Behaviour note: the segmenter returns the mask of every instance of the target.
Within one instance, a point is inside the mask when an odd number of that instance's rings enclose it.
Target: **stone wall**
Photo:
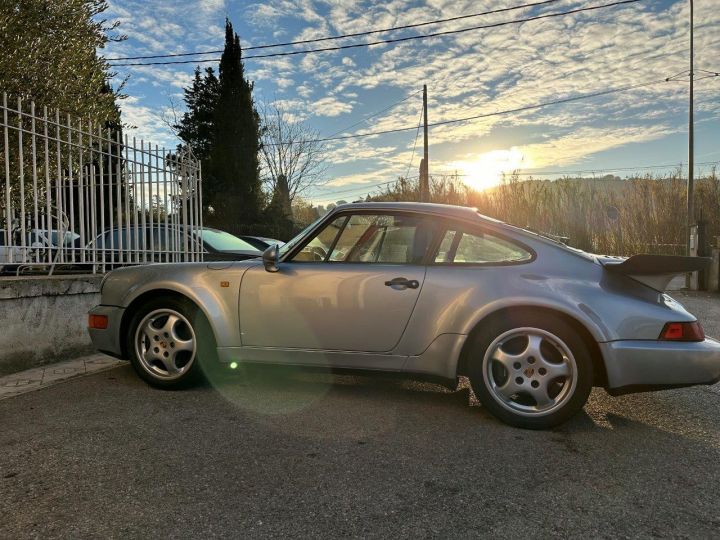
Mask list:
[[[99,292],[102,276],[83,276],[0,278],[0,375],[6,374],[89,353],[93,350],[87,331],[87,311],[99,302]]]

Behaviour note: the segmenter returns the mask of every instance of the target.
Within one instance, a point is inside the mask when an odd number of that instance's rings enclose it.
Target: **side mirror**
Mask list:
[[[279,270],[278,263],[279,255],[278,246],[274,244],[267,247],[262,256],[263,263],[266,271],[271,272],[276,272]]]

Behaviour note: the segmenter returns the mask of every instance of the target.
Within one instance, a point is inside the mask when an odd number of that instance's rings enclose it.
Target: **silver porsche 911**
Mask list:
[[[583,407],[593,386],[601,386],[614,394],[718,382],[720,378],[720,342],[705,337],[699,321],[663,291],[672,276],[704,267],[704,259],[637,255],[626,259],[589,255],[543,236],[490,219],[469,208],[413,203],[363,203],[338,206],[282,247],[270,246],[260,259],[225,263],[159,264],[118,269],[108,274],[101,289],[101,304],[90,311],[90,334],[96,349],[131,361],[138,374],[151,385],[166,388],[186,385],[209,371],[245,363],[267,363],[403,373],[456,387],[459,376],[467,376],[477,397],[488,410],[508,424],[528,428],[548,428],[564,421]]]

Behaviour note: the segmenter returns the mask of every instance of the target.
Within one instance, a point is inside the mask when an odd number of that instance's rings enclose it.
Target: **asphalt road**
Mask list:
[[[594,391],[584,413],[556,430],[545,432],[522,431],[502,425],[478,406],[469,406],[467,390],[450,393],[433,386],[361,377],[343,377],[278,370],[253,374],[250,381],[237,376],[219,385],[180,392],[158,391],[145,386],[127,366],[0,401],[0,538],[53,537],[437,537],[643,537],[662,536],[717,537],[720,531],[720,392],[717,387],[703,387],[613,398],[601,390]],[[696,300],[710,317],[720,312],[720,300],[676,296],[688,306]],[[719,335],[718,317],[705,323],[709,333]]]

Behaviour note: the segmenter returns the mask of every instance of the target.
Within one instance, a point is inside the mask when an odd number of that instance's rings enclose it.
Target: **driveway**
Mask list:
[[[503,425],[478,406],[469,406],[467,390],[451,393],[430,385],[365,377],[348,377],[276,369],[239,376],[216,385],[176,393],[150,389],[125,366],[0,401],[0,537],[299,537],[436,537],[659,536],[716,537],[720,526],[720,509],[717,498],[720,481],[720,394],[716,387],[701,387],[612,398],[601,390],[594,391],[584,413],[554,431],[526,432]],[[720,335],[720,299],[696,294],[672,293],[690,308],[703,313],[708,334]]]

